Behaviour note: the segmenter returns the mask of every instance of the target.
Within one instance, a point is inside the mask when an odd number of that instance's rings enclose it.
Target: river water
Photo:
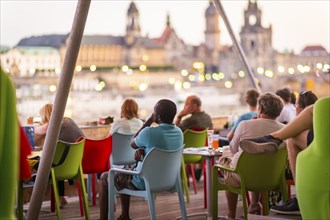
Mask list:
[[[120,117],[120,109],[123,102],[127,97],[134,98],[137,102],[139,106],[139,115],[142,119],[146,119],[152,112],[154,106],[157,101],[163,98],[170,99],[176,103],[179,111],[183,108],[184,102],[186,97],[191,94],[196,94],[202,99],[202,109],[213,117],[219,116],[230,115],[234,116],[246,111],[247,109],[240,101],[241,95],[238,93],[229,93],[228,90],[222,91],[212,87],[199,87],[181,92],[183,91],[159,90],[149,90],[143,93],[133,93],[127,96],[127,92],[119,91],[114,92],[110,91],[94,92],[96,91],[82,92],[71,92],[69,95],[65,112],[65,116],[71,117],[80,124],[85,124],[88,122],[98,121],[100,117],[114,116],[115,119]],[[18,103],[18,111],[21,121],[25,124],[28,117],[39,115],[39,110],[45,103],[54,103],[55,95],[46,95],[41,97],[25,97],[20,99]]]

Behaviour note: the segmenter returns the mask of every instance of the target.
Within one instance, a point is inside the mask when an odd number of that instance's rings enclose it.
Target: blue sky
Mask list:
[[[330,27],[330,0],[259,0],[258,4],[262,11],[262,24],[267,27],[272,23],[273,33],[273,45],[277,50],[292,49],[299,53],[304,46],[320,44],[329,51]],[[55,33],[60,34],[68,33],[71,29],[77,1],[73,0],[0,0],[1,11],[0,44],[14,46],[21,38],[30,36]],[[147,34],[151,37],[158,37],[164,29],[166,20],[166,14],[170,13],[171,23],[177,33],[186,43],[198,45],[204,41],[205,20],[204,15],[206,9],[209,4],[207,0],[169,0],[165,1],[135,0],[138,9],[140,13],[140,23],[143,35]],[[121,35],[125,34],[126,16],[130,1],[98,0],[93,0],[91,5],[85,30],[85,34],[102,34]],[[237,38],[243,23],[243,16],[244,10],[247,6],[247,0],[221,0]],[[221,41],[225,44],[232,43],[225,26],[221,22]]]

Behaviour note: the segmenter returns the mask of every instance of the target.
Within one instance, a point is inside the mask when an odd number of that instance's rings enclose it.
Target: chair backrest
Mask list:
[[[183,146],[178,149],[172,151],[162,150],[155,147],[150,150],[143,160],[143,164],[141,170],[141,174],[144,178],[146,186],[148,184],[151,191],[152,192],[166,191],[169,190],[174,189],[177,180],[180,176],[179,174],[180,170],[183,150]]]
[[[57,180],[61,180],[70,179],[74,177],[78,174],[79,168],[81,165],[83,154],[84,149],[85,139],[83,139],[78,142],[72,143],[65,142],[58,140],[57,142],[56,149],[53,161],[53,166],[55,173],[56,178]]]
[[[83,155],[82,162],[83,173],[88,174],[96,173],[100,173],[108,171],[110,168],[109,160],[111,152],[112,152],[112,136],[109,136],[105,138],[100,140],[98,140],[86,139],[85,142],[84,151]]]
[[[329,160],[329,152],[330,140],[329,136],[330,126],[330,97],[325,97],[327,98],[322,98],[317,101],[314,106],[313,111],[313,122],[314,137],[313,142],[316,142],[313,144],[311,144],[312,149],[316,154],[321,155]]]
[[[207,139],[207,129],[199,131],[192,130],[190,129],[188,129],[183,132],[184,140],[185,148],[198,147],[204,147]]]
[[[245,185],[246,190],[255,191],[264,191],[276,188],[278,186],[284,181],[284,174],[287,163],[287,153],[286,146],[279,148],[277,152],[273,154],[250,154],[244,151],[242,153],[239,158],[236,169],[239,174],[241,178],[242,185]]]
[[[207,142],[207,129],[198,131],[194,130],[188,129],[183,132],[183,139],[185,147],[186,148],[190,148],[194,147],[196,148],[205,146]],[[196,155],[184,155],[184,159],[185,163],[196,163],[201,161],[202,160],[202,156]]]
[[[329,133],[330,127],[330,97],[325,97],[320,99],[314,104],[313,111],[313,120],[314,138],[311,144],[304,150],[298,154],[296,165],[296,190],[300,211],[303,219],[330,219],[330,159],[329,155],[330,139]]]
[[[128,165],[133,164],[136,162],[134,158],[135,151],[136,150],[131,147],[131,142],[134,135],[132,134],[133,135],[121,134],[116,132],[112,134],[112,152],[110,162],[111,160],[111,165]]]

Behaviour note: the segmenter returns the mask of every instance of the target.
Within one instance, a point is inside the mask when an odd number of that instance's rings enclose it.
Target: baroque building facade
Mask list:
[[[238,80],[246,75],[245,70],[235,48],[231,45],[224,45],[221,41],[220,16],[211,0],[205,11],[205,42],[199,45],[187,45],[177,34],[171,24],[170,16],[167,15],[164,29],[160,37],[154,38],[141,35],[141,26],[139,18],[140,14],[136,4],[133,0],[129,5],[126,16],[125,36],[103,35],[84,35],[82,41],[77,61],[77,71],[98,72],[128,71],[133,70],[137,72],[156,72],[164,74],[168,72],[177,73],[184,69],[190,74],[201,76],[202,78],[194,77],[194,80],[219,80],[219,77],[208,77],[215,73],[221,75],[220,80]],[[277,52],[272,45],[272,26],[264,27],[262,23],[262,11],[255,0],[248,0],[244,15],[244,22],[239,35],[239,39],[250,66],[256,77],[266,85],[270,83],[270,79],[286,75],[303,74],[329,66],[329,52],[321,46],[307,46],[299,55],[292,52]],[[52,35],[34,36],[22,39],[17,45],[6,53],[1,54],[1,66],[18,76],[39,76],[58,75],[58,70],[62,65],[67,46],[68,34]],[[188,81],[189,75],[182,78]]]

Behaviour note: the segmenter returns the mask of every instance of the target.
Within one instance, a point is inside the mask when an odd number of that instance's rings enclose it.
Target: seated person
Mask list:
[[[191,95],[186,98],[185,104],[183,109],[178,115],[176,119],[175,123],[183,132],[187,129],[198,130],[213,129],[213,126],[211,118],[208,114],[203,111],[201,107],[202,105],[201,99],[197,96],[195,95]],[[195,176],[196,180],[199,180],[201,176],[201,164],[195,164]],[[189,174],[191,169],[187,169],[187,174]],[[181,119],[184,118],[183,120]]]
[[[296,114],[296,112],[294,106],[291,102],[292,97],[292,93],[288,88],[284,88],[276,91],[276,95],[280,96],[282,100],[284,103],[283,109],[277,120],[278,121],[282,123],[286,124],[293,120],[295,118]]]
[[[257,100],[259,96],[259,92],[254,89],[250,89],[252,90],[248,90],[245,95],[245,101],[248,106],[249,110],[249,112],[243,114],[238,117],[237,121],[235,121],[234,125],[231,129],[231,130],[227,135],[228,142],[229,141],[231,141],[234,135],[234,133],[239,123],[242,121],[251,119],[257,116]]]
[[[143,124],[142,120],[138,118],[138,104],[132,99],[126,99],[123,103],[121,107],[121,112],[120,119],[114,121],[111,127],[109,134],[111,135],[116,132],[123,134],[134,134],[141,128]],[[99,184],[99,197],[100,211],[101,219],[107,219],[108,197],[108,185],[107,181],[108,177],[108,173],[106,172],[101,174]]]
[[[287,140],[288,158],[294,181],[295,179],[296,167],[296,163],[297,155],[306,148],[311,143],[313,139],[313,135],[312,124],[306,123],[300,124],[298,120],[305,120],[309,123],[312,118],[312,106],[318,99],[316,95],[311,91],[307,91],[299,94],[299,95],[296,101],[296,109],[297,115],[296,119],[280,130],[272,133],[270,135],[260,138],[249,140],[244,141],[245,145],[249,145],[264,146],[268,143],[277,146],[283,141],[281,140]],[[300,214],[300,211],[297,198],[294,196],[285,203],[286,204],[276,206],[272,206],[270,210],[277,213],[284,214]],[[297,130],[299,127],[299,132],[292,133],[292,131]],[[294,127],[299,126],[296,128]]]
[[[121,108],[121,112],[120,119],[114,121],[112,125],[109,133],[112,134],[115,132],[123,134],[134,134],[141,128],[143,124],[142,120],[138,118],[138,104],[132,99],[126,99],[122,105]]]
[[[183,144],[183,135],[181,130],[173,124],[173,120],[176,114],[176,106],[171,100],[163,99],[156,103],[153,114],[148,118],[141,128],[135,135],[131,145],[134,149],[138,149],[135,157],[137,161],[142,161],[144,155],[148,153],[154,146],[165,150],[174,150],[180,148]],[[145,186],[142,178],[138,176],[129,176],[127,182],[127,178],[121,178],[120,174],[115,176],[115,185],[117,189],[126,188],[138,190],[144,190]],[[120,196],[122,208],[122,212],[118,220],[126,220],[130,219],[129,214],[129,210],[130,196],[122,194]],[[102,174],[102,180],[104,177],[103,188],[107,193],[108,189],[108,185],[107,178],[108,172]],[[107,219],[107,206],[102,206],[106,210],[101,210],[100,217],[102,219]],[[139,170],[141,167],[141,162],[139,162],[134,170]],[[151,123],[157,123],[158,127],[151,127]]]
[[[77,141],[80,137],[86,137],[78,126],[71,118],[65,117],[62,120],[59,136],[58,140],[60,140],[66,142],[73,143]],[[40,135],[38,136],[45,137],[49,125],[52,112],[53,108],[53,104],[47,103],[49,104],[44,105],[40,110],[41,122],[43,123],[39,126],[36,126],[34,129],[35,136]],[[64,197],[64,181],[58,181],[58,185],[60,200],[61,207],[63,208],[67,203],[66,199]],[[69,182],[72,183],[72,181]]]
[[[261,95],[258,99],[258,119],[248,120],[242,121],[238,126],[230,143],[229,148],[224,149],[223,156],[221,157],[219,162],[223,165],[231,168],[235,168],[238,160],[242,152],[241,145],[240,141],[244,139],[258,137],[262,135],[270,133],[280,129],[285,125],[275,120],[281,112],[283,107],[283,104],[280,98],[274,94],[270,93],[266,93]],[[227,219],[235,219],[237,202],[238,195],[232,192],[226,191],[226,194],[228,210]],[[252,199],[248,211],[253,214],[261,214],[260,193],[258,192],[252,192]],[[224,179],[225,183],[234,187],[240,187],[240,181],[239,177],[235,174],[227,172],[223,172]]]

